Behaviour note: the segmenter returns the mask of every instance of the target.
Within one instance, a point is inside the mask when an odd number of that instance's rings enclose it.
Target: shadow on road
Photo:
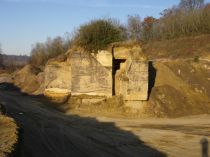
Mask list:
[[[147,145],[135,135],[129,131],[122,130],[113,123],[107,122],[100,122],[93,118],[84,118],[74,115],[67,116],[53,108],[49,107],[45,108],[43,102],[38,98],[23,94],[18,90],[14,90],[13,86],[6,84],[0,84],[0,101],[5,102],[8,111],[8,115],[14,118],[21,128],[21,135],[22,143],[17,157],[44,157],[48,156],[53,157],[71,157],[69,156],[78,157],[165,157],[165,154]]]

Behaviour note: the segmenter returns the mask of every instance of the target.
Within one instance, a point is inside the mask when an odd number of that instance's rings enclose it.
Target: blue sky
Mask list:
[[[110,17],[117,18],[123,23],[126,21],[127,15],[139,14],[142,18],[149,15],[151,16],[158,17],[160,12],[166,8],[168,8],[179,3],[179,0],[0,0],[0,42],[4,53],[9,54],[25,54],[29,55],[32,45],[37,42],[41,42],[45,41],[47,37],[54,37],[59,35],[63,36],[67,32],[72,32],[75,28],[84,23],[92,19],[104,17]]]

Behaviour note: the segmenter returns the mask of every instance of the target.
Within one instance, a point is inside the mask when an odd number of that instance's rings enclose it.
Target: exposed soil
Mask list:
[[[55,157],[67,157],[71,156],[78,157],[89,157],[87,156],[96,157],[101,156],[108,157],[122,157],[137,156],[150,157],[155,156],[160,157],[165,156],[165,154],[147,145],[138,137],[130,131],[123,130],[116,126],[114,122],[100,122],[95,118],[82,117],[74,115],[66,115],[43,103],[41,99],[36,97],[28,96],[17,91],[0,88],[0,100],[6,103],[6,106],[8,111],[8,115],[14,118],[20,126],[22,135],[22,144],[19,156],[36,157],[44,157],[48,156]]]
[[[188,61],[176,60],[178,61],[156,62],[153,63],[153,67],[155,70],[149,75],[153,77],[150,81],[150,85],[153,84],[150,88],[151,92],[150,92],[148,104],[144,107],[145,114],[155,117],[177,117],[191,115],[206,114],[210,114],[210,63],[205,61],[193,62],[195,61]]]
[[[17,145],[18,139],[17,126],[13,119],[0,114],[0,157],[4,157],[8,154],[10,154],[14,151],[14,147],[16,143]]]
[[[50,156],[52,157],[87,156],[95,157],[102,156],[109,157],[116,156],[123,157],[121,156],[152,157],[164,156],[175,157],[184,157],[188,156],[193,157],[201,156],[200,141],[204,136],[210,141],[210,115],[191,116],[173,119],[146,119],[120,118],[114,115],[111,118],[99,113],[88,113],[74,112],[74,114],[65,115],[51,107],[50,104],[46,105],[39,97],[35,97],[24,95],[18,91],[0,88],[0,100],[5,102],[8,110],[8,114],[16,120],[20,126],[22,131],[22,142],[23,140],[22,150],[19,156],[42,157]]]

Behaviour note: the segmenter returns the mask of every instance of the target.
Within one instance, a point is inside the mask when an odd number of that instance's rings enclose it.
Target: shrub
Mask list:
[[[92,52],[96,52],[99,50],[105,49],[108,45],[114,42],[117,42],[125,40],[126,36],[124,27],[121,26],[116,24],[111,20],[108,20],[101,19],[97,20],[94,20],[88,23],[81,26],[76,33],[75,37],[74,38],[74,44],[85,49],[87,51]]]

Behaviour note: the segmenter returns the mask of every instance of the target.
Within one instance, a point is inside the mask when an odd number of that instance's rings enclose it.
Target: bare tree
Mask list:
[[[200,8],[204,5],[204,0],[181,0],[179,5],[180,7],[181,8],[187,10],[187,11]]]
[[[155,31],[154,27],[158,20],[155,18],[151,16],[147,16],[149,17],[145,17],[143,22],[142,23],[142,31],[141,36],[142,34],[142,39],[145,41],[153,40],[154,38],[154,31]]]
[[[71,43],[70,38],[71,37],[66,38],[58,36],[54,38],[47,38],[46,42],[42,43],[36,43],[33,47],[31,53],[30,63],[38,67],[43,67],[47,62],[50,58],[53,58],[65,53],[69,48]]]
[[[128,24],[129,38],[133,39],[131,40],[139,41],[141,37],[141,31],[142,25],[141,20],[139,15],[136,15],[132,16],[134,15],[129,15],[128,18]]]

